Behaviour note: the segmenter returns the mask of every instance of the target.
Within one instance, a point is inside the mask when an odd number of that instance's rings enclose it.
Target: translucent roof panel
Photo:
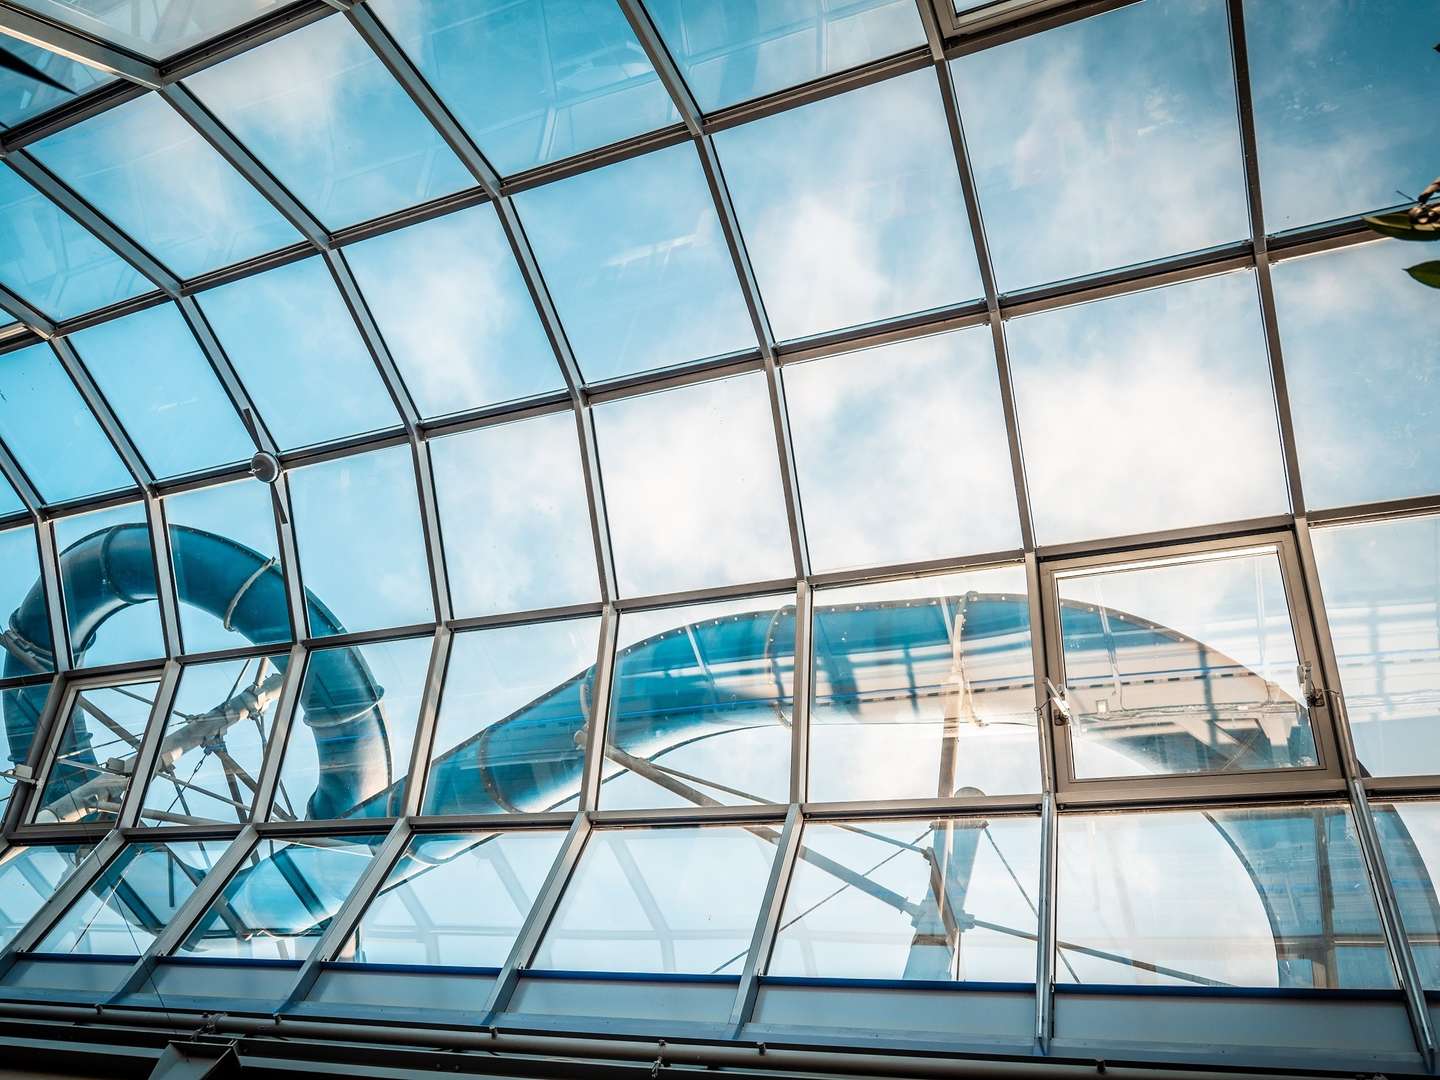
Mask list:
[[[487,203],[347,246],[343,251],[421,415],[429,418],[511,401],[565,388],[561,371],[493,206]]]
[[[299,241],[298,231],[157,94],[148,94],[102,113],[27,147],[30,153],[180,277],[191,277]]]
[[[1253,276],[1244,271],[1011,319],[1005,328],[1038,541],[1051,543],[1285,513],[1288,500],[1267,356]]]
[[[198,300],[265,423],[283,449],[291,449],[399,425],[399,417],[371,356],[322,258],[312,257],[203,292]]]
[[[57,743],[37,789],[38,794],[30,810],[30,822],[39,825],[115,822],[129,788],[136,760],[158,688],[158,681],[140,681],[109,686],[78,689],[64,718]]]
[[[177,307],[168,303],[93,326],[72,336],[69,340],[152,471],[162,478],[247,460],[255,448],[209,362]]]
[[[780,90],[924,44],[925,34],[913,0],[783,0],[777,3],[738,5],[722,0],[647,0],[645,5],[702,110],[707,112]]]
[[[574,806],[582,781],[584,735],[594,694],[594,667],[598,650],[599,619],[586,618],[487,629],[455,635],[444,684],[424,798],[424,814],[535,812]]]
[[[628,596],[782,578],[793,573],[787,518],[764,375],[756,373],[600,404],[594,414],[620,591]],[[664,529],[656,529],[655,507],[665,506]]]
[[[158,603],[153,602],[157,592],[154,557],[144,504],[137,502],[55,520],[54,527],[62,571],[62,587],[71,644],[78,666],[94,666],[160,657],[165,653]]]
[[[1040,858],[1040,828],[1036,818],[992,818],[809,824],[805,827],[767,974],[785,976],[984,982],[1033,982]],[[954,935],[946,929],[957,925],[965,928]],[[873,885],[857,888],[854,879]]]
[[[627,612],[620,616],[613,688],[600,805],[607,809],[704,804],[784,803],[789,801],[795,634],[794,594],[673,608]]]
[[[600,591],[575,416],[568,408],[564,412],[435,439],[430,445],[451,596],[457,616],[485,615],[599,601]]]
[[[23,73],[0,69],[0,128],[13,126],[69,101],[76,95],[100,85],[112,81],[114,77],[67,57],[13,37],[7,37],[4,44],[7,51],[66,87],[66,91],[58,89]]]
[[[49,605],[42,586],[35,530],[31,524],[0,531],[0,624],[13,632],[5,639],[4,678],[54,670],[53,642],[49,620]]]
[[[983,293],[936,75],[925,69],[719,132],[715,139],[747,247],[775,334],[781,339],[797,338],[975,299]]]
[[[379,216],[474,185],[474,180],[373,52],[342,17],[332,15],[187,78],[186,84],[325,226],[334,229]]]
[[[50,348],[40,343],[0,356],[0,437],[48,504],[133,487],[135,482]]]
[[[302,577],[306,586],[310,632],[317,636],[431,622],[435,617],[425,544],[420,522],[413,458],[406,444],[299,468],[289,475]]]
[[[591,382],[757,347],[755,336],[704,174],[693,147],[684,143],[516,195],[516,202],[584,377]]]
[[[5,227],[0,232],[0,283],[52,319],[67,319],[154,290],[154,285],[8,167],[0,167],[0,218]]]
[[[4,861],[0,863],[0,946],[7,946],[19,932],[72,874],[80,862],[91,851],[90,844],[36,844],[7,849]]]
[[[952,63],[998,288],[1004,292],[1174,255],[1249,237],[1249,224],[1224,0],[1134,4],[971,54]]]
[[[809,549],[816,570],[892,564],[1019,548],[1021,544],[1014,483],[992,339],[988,329],[982,327],[784,367],[788,415]]]
[[[1435,377],[1440,337],[1440,310],[1435,291],[1412,279],[1404,269],[1427,259],[1425,246],[1386,239],[1377,243],[1276,263],[1272,273],[1288,388],[1307,506],[1318,508],[1440,493],[1440,444],[1422,434],[1440,426],[1440,383]]]
[[[282,4],[284,0],[206,0],[202,3],[184,0],[17,0],[21,6],[99,38],[154,59],[162,59],[189,46],[224,33]]]
[[[679,119],[670,100],[618,5],[610,0],[369,0],[370,4],[499,172],[510,174],[658,128]]]
[[[1433,107],[1436,81],[1433,33],[1407,33],[1421,13],[1410,0],[1368,0],[1315,7],[1304,0],[1267,0],[1246,5],[1245,23],[1266,227],[1273,232],[1408,202],[1396,189],[1414,195],[1435,177],[1435,147],[1440,138],[1440,118]]]

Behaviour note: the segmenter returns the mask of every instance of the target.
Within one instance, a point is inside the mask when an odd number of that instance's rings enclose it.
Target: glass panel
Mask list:
[[[91,849],[89,845],[73,844],[12,846],[0,853],[0,947],[8,946],[15,936],[64,883]]]
[[[271,433],[285,450],[396,426],[400,423],[392,401],[323,261],[317,257],[296,262],[204,292],[199,298],[213,328]]]
[[[316,651],[307,660],[297,716],[291,726],[271,817],[278,820],[397,816],[402,812],[414,739],[432,647],[430,636]]]
[[[607,731],[605,781],[600,803],[606,808],[788,802],[793,695],[795,616],[793,593],[786,595],[622,614],[620,618],[611,718]]]
[[[1315,742],[1298,677],[1298,658],[1279,557],[1272,547],[1057,574],[1066,693],[1076,716],[1068,728],[1076,778],[1306,767],[1318,764]]]
[[[593,410],[621,595],[641,595],[788,577],[793,573],[787,517],[764,375],[754,373],[601,404]]]
[[[77,667],[96,666],[164,656],[165,652],[157,595],[155,560],[143,503],[135,503],[55,520],[54,529],[59,555],[62,590],[72,652]]]
[[[176,274],[188,278],[300,241],[300,234],[172,108],[157,94],[149,94],[111,109],[27,147],[29,152]]]
[[[142,826],[250,822],[255,794],[288,659],[280,655],[185,666],[161,740],[155,770],[145,793],[140,819]]]
[[[964,204],[935,74],[925,69],[719,132],[714,136],[749,253],[776,336],[791,339],[962,302],[983,294]]]
[[[1134,4],[971,54],[951,62],[999,290],[1006,292],[1246,239],[1250,234],[1225,0]]]
[[[1356,753],[1365,773],[1372,776],[1440,774],[1440,570],[1440,517],[1415,517],[1310,531]]]
[[[247,481],[205,488],[165,497],[164,505],[180,609],[180,622],[185,651],[189,653],[287,641],[292,637],[270,491],[261,482]]]
[[[504,964],[566,834],[548,830],[512,833],[458,833],[415,836],[360,921],[339,959],[362,962],[498,968]]]
[[[530,812],[574,808],[581,783],[585,733],[594,692],[594,668],[598,647],[599,619],[589,618],[489,629],[455,635],[439,710],[424,800],[423,814]]]
[[[154,680],[79,689],[72,700],[53,757],[39,788],[39,797],[31,810],[31,821],[36,824],[114,823],[125,797],[159,683]]]
[[[575,416],[569,410],[527,421],[487,427],[430,442],[430,448],[451,593],[457,617],[539,609],[599,600],[599,584]]]
[[[1006,332],[1037,539],[1051,543],[1160,530],[1285,513],[1288,500],[1264,338],[1252,274],[1243,271],[1008,320]]]
[[[817,571],[922,561],[946,556],[1015,549],[1021,546],[1014,482],[993,347],[988,329],[978,328],[912,340],[818,361],[787,365],[782,372],[810,555]]]
[[[26,511],[26,507],[8,480],[0,476],[0,516],[19,514]]]
[[[376,237],[345,248],[344,255],[360,285],[373,316],[422,416],[435,417],[564,389],[560,369],[492,205],[484,204]]]
[[[1040,790],[1028,601],[1024,567],[1008,567],[817,592],[815,597],[813,698],[810,738],[810,798],[818,801],[996,795]]]
[[[413,459],[407,444],[299,468],[289,475],[301,569],[307,588],[307,613],[311,634],[318,636],[430,622],[435,618],[425,544],[419,519]]]
[[[0,233],[0,282],[53,319],[67,319],[151,291],[155,286],[8,167],[0,167],[0,219],[7,225]]]
[[[247,460],[255,450],[236,411],[178,309],[173,304],[165,304],[83,330],[70,339],[100,389],[153,472],[162,478]]]
[[[807,825],[788,889],[768,974],[806,977],[1009,982],[1034,982],[1040,851],[1038,819],[997,817]]]
[[[244,24],[262,13],[280,5],[284,0],[206,0],[198,4],[190,0],[20,0],[21,5],[48,17],[154,59],[160,59]]]
[[[1428,990],[1440,989],[1440,896],[1437,892],[1436,877],[1440,870],[1440,805],[1432,801],[1371,804],[1385,865],[1398,901],[1403,923],[1423,986]]]
[[[134,480],[48,345],[37,344],[0,357],[0,436],[47,504],[134,487]]]
[[[1060,816],[1057,980],[1066,983],[1324,988],[1387,988],[1395,985],[1353,822],[1346,808],[1334,807],[1251,809]]]
[[[3,754],[0,764],[5,770],[0,776],[0,817],[4,816],[16,784],[12,766],[27,764],[38,726],[53,684],[37,684],[0,690],[0,720],[4,720],[0,733],[0,750]]]
[[[1436,294],[1403,271],[1427,258],[1424,247],[1386,239],[1378,243],[1275,263],[1272,272],[1292,414],[1308,506],[1318,508],[1440,493],[1440,444],[1422,434],[1440,426],[1440,382],[1435,379],[1440,323]]]
[[[779,835],[777,827],[692,827],[604,830],[591,835],[531,966],[536,969],[738,975],[743,968]]]
[[[311,953],[332,918],[360,878],[384,838],[380,835],[295,839],[262,839],[181,945],[177,955],[301,961]]]
[[[482,0],[369,0],[373,8],[498,170],[506,175],[658,128],[677,119],[673,106],[618,5],[608,0]]]
[[[54,652],[48,601],[43,589],[34,527],[26,525],[0,532],[0,624],[4,629],[0,634],[0,644],[4,650],[3,677],[7,679],[54,670]]]
[[[1245,21],[1266,226],[1274,232],[1402,203],[1396,189],[1414,194],[1435,176],[1434,148],[1440,136],[1440,119],[1434,111],[1435,62],[1433,34],[1405,32],[1422,16],[1408,0],[1364,0],[1316,6],[1301,0],[1268,0],[1246,4]]]
[[[589,383],[757,347],[754,333],[703,171],[693,149],[685,143],[518,194],[516,203],[582,372]]]
[[[228,846],[229,840],[131,844],[122,851],[57,922],[35,950],[41,953],[137,957],[147,950]]]
[[[76,61],[17,38],[7,38],[5,49],[27,64],[41,71],[66,89],[60,89],[39,81],[25,73],[0,70],[0,127],[10,127],[70,101],[74,96],[111,81],[114,77]]]
[[[387,214],[473,185],[473,178],[370,49],[343,18],[331,17],[294,31],[189,77],[185,83],[326,227],[334,229]]]
[[[702,110],[708,112],[882,58],[924,43],[925,37],[915,4],[906,0],[783,0],[777,3],[739,5],[722,0],[648,0],[645,5]]]

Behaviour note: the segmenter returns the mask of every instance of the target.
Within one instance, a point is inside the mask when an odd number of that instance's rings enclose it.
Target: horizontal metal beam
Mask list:
[[[158,88],[163,82],[158,68],[147,60],[70,28],[35,15],[10,0],[0,0],[0,33],[36,46],[102,72],[150,89]]]

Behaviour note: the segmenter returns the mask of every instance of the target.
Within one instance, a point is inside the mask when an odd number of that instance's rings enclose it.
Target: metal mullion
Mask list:
[[[177,657],[184,651],[181,631],[178,592],[169,540],[169,533],[163,500],[148,490],[144,497],[146,516],[156,580],[156,596],[160,611],[161,628],[167,657]]]
[[[419,815],[422,810],[441,699],[454,639],[454,632],[443,624],[436,629],[420,703],[401,814],[407,818]]]
[[[602,475],[592,407],[589,403],[577,400],[573,405],[590,528],[602,601],[611,602],[618,596],[618,582],[614,559],[613,542],[608,519],[608,509],[604,496]]]
[[[280,560],[292,632],[292,641],[301,642],[309,636],[307,595],[301,572],[299,550],[293,507],[289,493],[288,479],[283,470],[272,484],[273,494],[284,514],[284,520],[273,514],[280,556]]]
[[[138,486],[147,491],[154,485],[154,474],[67,339],[56,337],[49,342],[52,351]]]
[[[241,378],[195,297],[187,294],[177,298],[176,303],[182,316],[238,414],[248,413],[253,421],[256,449],[279,456],[279,448]]]
[[[43,589],[47,600],[54,666],[58,675],[73,669],[75,661],[70,644],[58,547],[52,520],[37,519],[35,529]]]
[[[181,679],[182,669],[178,661],[173,659],[166,662],[140,745],[135,754],[128,784],[114,827],[118,830],[132,829],[140,825],[140,815]]]
[[[800,581],[796,583],[796,593],[792,696],[789,785],[791,803],[804,804],[808,798],[809,779],[810,720],[812,711],[813,691],[814,590],[808,582]]]
[[[271,812],[287,742],[294,725],[309,650],[305,645],[298,643],[291,646],[288,655],[283,684],[271,725],[269,743],[265,748],[253,803],[252,823],[267,820]]]
[[[88,891],[125,844],[120,832],[111,830],[81,859],[74,872],[51,893],[0,954],[0,979],[12,968],[21,954],[34,950],[63,914]]]
[[[57,331],[56,323],[19,295],[0,283],[0,304],[10,315],[23,324],[41,339],[52,338]]]
[[[733,1035],[737,1037],[752,1018],[760,986],[759,977],[768,967],[769,957],[778,931],[786,893],[800,846],[802,823],[801,809],[798,803],[791,803],[776,845],[776,851],[758,912],[757,920],[729,1018]]]
[[[469,617],[449,620],[445,625],[448,629],[459,632],[599,616],[604,612],[604,602],[590,602],[579,604]]]
[[[1059,825],[1055,794],[1048,791],[1042,795],[1041,826],[1041,861],[1037,908],[1035,1045],[1041,1054],[1048,1054],[1054,1027],[1054,992],[1057,945],[1058,877],[1058,839]]]
[[[394,404],[404,429],[412,435],[417,431],[421,418],[392,354],[382,335],[347,261],[338,249],[325,250],[323,256],[338,289],[361,337]]]
[[[6,0],[0,0],[0,33],[34,45],[96,70],[119,77],[129,82],[152,89],[159,87],[163,81],[157,66],[134,53],[103,42],[73,29],[40,17]]]
[[[604,773],[605,750],[607,744],[615,673],[619,615],[613,605],[605,604],[601,617],[590,709],[586,724],[582,779],[578,805],[582,812],[598,808]]]
[[[3,440],[0,440],[0,473],[11,486],[33,519],[39,519],[42,515],[45,504],[40,493]]]
[[[648,12],[639,0],[617,0],[630,26],[691,136],[699,136],[702,131],[701,110],[685,79]]]

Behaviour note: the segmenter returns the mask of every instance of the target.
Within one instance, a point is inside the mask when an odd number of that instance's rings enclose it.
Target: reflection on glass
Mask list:
[[[135,486],[133,479],[48,345],[38,344],[6,354],[0,368],[0,437],[48,504]]]
[[[1370,776],[1440,774],[1440,740],[1436,736],[1440,715],[1440,518],[1426,516],[1311,530],[1311,534],[1356,754],[1363,769]]]
[[[1435,376],[1440,317],[1435,291],[1412,279],[1404,269],[1426,258],[1424,246],[1384,239],[1376,243],[1275,263],[1272,272],[1290,401],[1308,506],[1317,508],[1426,495],[1440,491],[1440,443],[1424,434],[1440,426],[1440,383]]]
[[[1350,813],[1342,806],[1060,816],[1057,979],[1065,983],[1312,988],[1386,988],[1395,985],[1383,934]]]
[[[0,479],[0,516],[9,515],[18,515],[26,510],[25,505],[8,480]]]
[[[1407,202],[1394,189],[1415,193],[1435,176],[1434,148],[1440,135],[1440,119],[1434,110],[1435,66],[1433,34],[1405,32],[1426,16],[1407,0],[1353,0],[1347,3],[1314,5],[1303,0],[1265,0],[1245,6],[1245,23],[1266,228],[1278,231]]]
[[[793,593],[777,596],[629,613],[620,616],[610,721],[607,729],[605,781],[599,801],[606,808],[788,802],[794,667],[795,614]]]
[[[25,525],[0,532],[0,646],[4,651],[3,677],[10,678],[55,670],[54,651],[49,619],[49,605],[43,589],[34,526]]]
[[[1402,921],[1425,990],[1440,990],[1440,894],[1437,890],[1436,875],[1440,873],[1440,806],[1434,800],[1371,804],[1386,869],[1399,905]]]
[[[299,233],[158,94],[148,94],[106,111],[27,147],[27,151],[171,270],[185,279],[300,241]]]
[[[289,475],[301,569],[307,591],[307,614],[311,633],[317,636],[430,622],[434,619],[431,587],[416,492],[414,466],[409,447],[402,445],[297,469]]]
[[[982,982],[1033,982],[1040,855],[1038,820],[999,817],[806,825],[788,889],[768,974],[829,978],[866,978]]]
[[[737,975],[742,971],[779,836],[778,827],[685,827],[601,830],[590,837],[531,966],[535,969]]]
[[[569,409],[556,414],[435,439],[430,444],[450,588],[457,617],[547,608],[599,600],[599,585],[575,417]]]
[[[177,308],[172,304],[164,304],[78,332],[70,339],[94,380],[151,469],[160,478],[246,460],[255,450],[228,396]]]
[[[745,240],[776,336],[791,339],[962,302],[983,293],[935,73],[925,70],[895,78],[716,133],[715,138]]]
[[[505,175],[656,129],[677,118],[670,100],[618,5],[608,0],[520,0],[510,3],[476,3],[472,0],[369,0],[371,6],[491,161]]]
[[[262,839],[181,945],[177,955],[300,961],[309,956],[332,918],[357,883],[383,839],[380,834],[291,840]]]
[[[550,829],[530,832],[437,834],[416,836],[390,872],[338,959],[347,961],[457,967],[500,967],[505,961],[561,845],[565,833]]]
[[[817,361],[786,365],[783,375],[807,541],[815,569],[826,570],[930,560],[945,556],[1015,549],[1021,546],[1014,483],[991,336],[985,328],[917,339]]]
[[[290,728],[271,818],[281,820],[395,816],[401,813],[409,776],[410,761],[433,640],[423,637],[314,651],[307,660],[297,714]]]
[[[757,347],[754,333],[708,187],[694,149],[687,144],[650,153],[519,194],[515,199],[585,380],[593,382]]]
[[[203,292],[200,303],[261,416],[282,449],[290,449],[396,426],[400,423],[392,401],[323,261],[317,257],[296,262]]]
[[[952,64],[999,290],[1004,292],[1144,262],[1248,238],[1249,227],[1225,0],[1161,0],[1131,5],[967,55]]]
[[[31,810],[31,821],[36,824],[114,823],[128,788],[159,683],[153,680],[79,689],[73,697],[49,766],[39,786],[39,795]]]
[[[116,857],[52,927],[35,951],[42,953],[139,957],[151,944],[211,869],[229,840],[130,844]]]
[[[250,822],[255,794],[287,662],[284,653],[273,656],[185,666],[158,748],[157,760],[145,794],[140,817],[141,825],[171,825]]]
[[[154,285],[8,167],[0,166],[0,219],[7,223],[0,235],[0,282],[51,318],[64,320],[150,291]]]
[[[289,641],[291,636],[286,596],[270,493],[263,484],[248,479],[236,483],[202,488],[165,497],[164,507],[180,609],[182,639],[187,653]]]
[[[114,76],[44,48],[16,38],[7,38],[6,49],[29,65],[42,71],[67,89],[58,89],[41,82],[24,73],[0,70],[0,125],[8,127],[14,126],[49,109],[70,101],[74,96],[112,80]]]
[[[1047,544],[1283,514],[1288,502],[1277,423],[1255,285],[1250,272],[1239,272],[1029,315],[1007,321],[1006,332],[1037,538]]]
[[[430,418],[515,400],[564,388],[560,370],[493,206],[488,203],[387,233],[345,248],[344,255],[421,415]]]
[[[77,668],[164,656],[165,650],[158,605],[154,556],[143,504],[135,503],[56,520],[53,527],[59,552],[62,591],[71,646]]]
[[[1076,717],[1069,727],[1076,777],[1218,772],[1314,766],[1317,762],[1315,742],[1298,675],[1298,657],[1278,554],[1269,548],[1057,574],[1066,693]]]
[[[74,844],[42,845],[10,846],[0,854],[0,948],[8,946],[15,936],[53,895],[73,872],[79,863],[90,851],[90,845]]]
[[[580,789],[586,729],[594,693],[594,668],[598,647],[599,619],[589,618],[479,630],[454,636],[439,711],[424,799],[424,814],[532,812],[573,807]]]
[[[816,801],[991,795],[1039,791],[1029,615],[1024,568],[1015,566],[816,592],[815,600],[809,794]]]
[[[203,4],[189,0],[21,0],[22,5],[75,28],[153,59],[161,59],[187,47],[235,28],[264,12],[281,4],[283,0],[204,0]]]
[[[39,722],[54,684],[40,684],[8,688],[0,691],[0,755],[0,765],[8,775],[0,775],[0,818],[6,813],[9,800],[17,785],[12,771],[14,766],[26,764],[30,755]]]
[[[630,596],[782,578],[793,572],[784,498],[764,376],[753,373],[600,404],[594,414],[620,593]],[[657,507],[664,507],[663,520],[657,528]]]

